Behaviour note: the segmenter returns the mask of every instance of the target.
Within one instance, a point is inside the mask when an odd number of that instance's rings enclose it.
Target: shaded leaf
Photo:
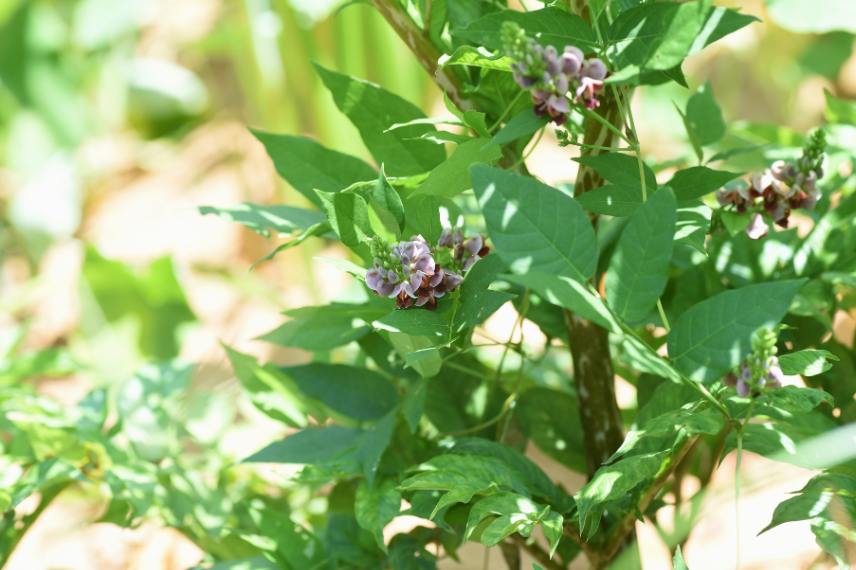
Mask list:
[[[742,173],[715,170],[702,166],[696,166],[677,171],[666,185],[674,191],[678,203],[682,205],[700,198],[723,187],[726,183],[742,175]]]
[[[524,137],[528,137],[547,125],[549,121],[549,116],[538,116],[532,108],[527,108],[522,111],[510,119],[494,136],[490,142],[490,146],[498,149],[500,145],[504,145]]]
[[[280,368],[282,374],[289,378],[295,387],[308,397],[316,400],[335,412],[358,421],[375,420],[387,414],[398,404],[399,398],[397,390],[385,377],[378,373],[368,369],[339,364],[315,363]]]
[[[385,314],[387,310],[360,304],[351,304],[333,303],[329,305],[303,307],[287,311],[286,315],[292,319],[258,338],[282,346],[299,348],[312,351],[328,350],[351,342],[360,338],[371,330],[370,323],[376,318]]]
[[[399,514],[401,503],[401,495],[397,488],[394,480],[387,479],[382,481],[375,481],[375,485],[370,485],[365,481],[360,482],[356,492],[354,507],[354,512],[357,523],[366,530],[372,533],[379,547],[386,550],[383,535],[383,528]]]

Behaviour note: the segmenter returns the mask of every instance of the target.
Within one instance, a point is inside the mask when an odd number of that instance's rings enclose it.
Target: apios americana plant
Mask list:
[[[850,515],[856,514],[852,456],[830,462],[800,451],[803,444],[856,418],[852,396],[830,361],[853,361],[848,349],[829,335],[836,312],[852,309],[856,242],[853,152],[835,121],[798,144],[760,144],[742,150],[730,140],[710,86],[702,86],[678,112],[687,128],[688,150],[665,166],[645,162],[630,103],[632,91],[672,82],[687,87],[681,66],[685,58],[755,19],[708,2],[563,3],[523,13],[496,2],[462,2],[469,10],[453,10],[450,3],[374,0],[374,4],[441,89],[453,119],[438,122],[382,87],[317,66],[319,76],[381,169],[302,137],[256,133],[284,177],[314,208],[248,206],[218,211],[257,228],[283,228],[294,235],[276,251],[314,239],[337,240],[351,251],[352,301],[290,309],[288,321],[262,338],[280,345],[312,351],[317,356],[307,365],[278,367],[230,351],[236,373],[258,409],[297,431],[246,458],[247,463],[302,464],[295,483],[316,492],[327,508],[299,522],[308,547],[297,556],[279,535],[253,554],[284,568],[432,568],[470,539],[494,547],[511,568],[520,568],[522,550],[546,568],[565,568],[580,555],[598,569],[621,557],[634,566],[634,526],[639,515],[655,519],[667,496],[675,497],[675,534],[664,533],[677,555],[697,519],[703,494],[687,498],[680,493],[685,476],[708,484],[724,454],[750,452],[826,471],[772,515],[772,524],[809,519],[820,545],[843,566],[854,529],[826,508],[807,507],[818,494],[833,497]],[[550,123],[563,128],[558,137],[578,164],[575,181],[562,188],[547,186],[527,169],[526,156]],[[530,444],[589,480],[572,494],[549,478],[525,453]],[[499,340],[484,322],[508,302],[518,314]],[[620,410],[615,395],[616,374],[636,388],[636,405]],[[400,515],[413,515],[422,522],[389,538],[383,532]],[[522,337],[526,319],[538,326],[547,340],[541,347]],[[802,234],[787,222],[801,215]]]

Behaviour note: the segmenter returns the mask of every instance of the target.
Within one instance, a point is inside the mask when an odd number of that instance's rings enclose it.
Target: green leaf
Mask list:
[[[666,286],[673,245],[677,215],[674,194],[667,188],[657,192],[632,215],[620,238],[606,274],[605,287],[607,300],[619,317],[630,323],[635,323],[644,319],[653,308]]]
[[[398,391],[382,374],[366,369],[340,364],[311,363],[304,365],[284,367],[280,371],[293,382],[294,386],[307,396],[320,402],[333,411],[358,421],[377,420],[395,408],[399,400]]]
[[[363,475],[371,486],[373,482],[382,456],[389,445],[396,423],[398,412],[397,408],[392,410],[378,422],[365,429],[359,446],[356,452],[356,458],[362,469]]]
[[[329,233],[332,229],[329,223],[325,221],[309,227],[288,241],[279,245],[269,253],[253,262],[250,269],[252,270],[259,265],[274,258],[278,254],[286,250],[299,245],[311,237],[321,237]]]
[[[383,528],[399,514],[401,505],[401,495],[397,488],[394,480],[388,479],[383,481],[375,481],[375,485],[369,485],[366,481],[362,481],[357,488],[354,505],[354,513],[358,524],[363,528],[372,533],[380,549],[386,550],[383,537]]]
[[[723,187],[726,183],[739,177],[743,174],[725,171],[720,171],[701,166],[696,166],[677,171],[666,185],[673,190],[680,205],[696,200]]]
[[[278,370],[272,365],[259,365],[254,357],[238,352],[224,345],[225,350],[236,375],[243,389],[248,393],[253,404],[264,413],[274,419],[295,427],[304,427],[307,423],[305,407],[300,398],[287,384]]]
[[[402,414],[410,429],[411,433],[416,433],[425,408],[428,389],[428,382],[424,377],[412,382],[408,388],[402,401]]]
[[[788,375],[793,375],[797,374],[805,376],[814,376],[822,373],[832,368],[831,361],[839,361],[838,357],[826,350],[806,349],[799,351],[779,356],[779,363],[784,373]]]
[[[676,243],[680,243],[689,246],[706,256],[705,241],[710,228],[713,212],[711,208],[698,201],[694,202],[690,201],[682,204],[677,211],[676,229],[674,238]]]
[[[549,121],[549,117],[536,115],[532,108],[527,108],[522,111],[510,119],[494,136],[490,142],[492,147],[498,149],[498,145],[503,145],[517,140],[521,138],[530,136],[546,126]]]
[[[738,212],[726,211],[720,210],[718,213],[729,235],[733,237],[745,231],[751,220],[751,213],[747,212],[740,213]]]
[[[726,127],[721,111],[713,95],[711,86],[709,81],[700,87],[688,100],[684,117],[685,126],[691,141],[696,149],[701,161],[702,157],[698,148],[710,145],[717,142],[725,135]]]
[[[543,45],[553,45],[560,49],[567,45],[574,45],[586,52],[592,51],[596,47],[597,39],[593,31],[583,19],[564,10],[549,7],[543,9],[524,12],[505,10],[487,15],[471,23],[464,29],[456,32],[455,36],[471,43],[495,50],[502,48],[501,29],[503,22],[511,21],[517,24]]]
[[[580,195],[576,199],[583,207],[593,213],[618,217],[624,217],[632,215],[643,202],[640,187],[618,186],[611,184],[606,184]]]
[[[709,2],[697,3],[648,3],[625,11],[615,19],[605,36],[610,45],[609,56],[618,69],[631,66],[644,70],[670,70],[681,64],[684,59],[723,37],[757,20],[753,17],[729,9],[711,6]]]
[[[582,429],[579,418],[576,398],[567,393],[540,387],[536,387],[528,390],[522,394],[517,402],[515,416],[521,427],[524,434],[530,439],[545,453],[570,468],[581,473],[586,472],[586,462],[582,437]]]
[[[594,232],[587,216],[573,198],[556,189],[524,176],[482,165],[475,165],[471,172],[475,192],[486,221],[488,233],[499,255],[516,274],[537,271],[570,277],[583,282],[593,275],[597,261],[597,253]]]
[[[388,337],[395,350],[404,360],[407,365],[412,368],[423,378],[429,378],[435,376],[440,370],[443,362],[435,338],[419,335],[412,335],[401,332],[389,332]]]
[[[496,55],[484,49],[467,45],[459,46],[447,59],[440,61],[443,66],[459,65],[497,70],[510,72],[513,61],[510,57],[500,55]]]
[[[606,299],[619,317],[630,323],[637,323],[646,317],[662,294],[669,277],[669,264],[671,260],[677,216],[675,196],[670,189],[666,188],[656,193],[634,213],[621,235],[606,274]]]
[[[369,208],[365,199],[358,194],[347,192],[329,193],[317,191],[318,196],[327,215],[330,225],[344,244],[365,259],[371,259],[370,251],[367,244],[374,233],[369,218]]]
[[[297,309],[290,310],[284,313],[292,319],[259,337],[259,339],[283,346],[313,351],[329,350],[356,340],[360,338],[371,330],[370,322],[385,314],[387,310],[365,305],[333,303],[329,305],[301,307]]]
[[[448,159],[435,168],[421,186],[416,190],[415,195],[427,194],[451,198],[472,187],[470,180],[470,167],[476,163],[494,164],[501,156],[501,149],[482,138],[469,140],[459,145]]]
[[[794,496],[784,501],[777,506],[770,522],[761,532],[765,532],[784,523],[812,519],[818,517],[822,519],[830,518],[829,508],[834,500],[846,501],[851,510],[856,508],[856,479],[849,475],[842,473],[823,473],[809,480],[802,489],[794,493]]]
[[[108,324],[117,325],[126,320],[135,322],[138,346],[143,355],[157,361],[164,361],[176,357],[179,351],[178,331],[182,324],[195,321],[195,317],[189,307],[170,258],[164,257],[155,260],[141,271],[136,271],[123,263],[102,257],[93,247],[86,248],[83,266],[83,275]],[[124,364],[116,361],[111,362],[109,354],[102,354],[99,359],[115,366]],[[105,322],[100,318],[98,323],[85,323],[85,326],[96,326],[100,329],[105,329]]]
[[[378,163],[384,164],[388,174],[394,176],[408,176],[430,171],[445,159],[444,149],[426,141],[415,139],[424,134],[436,131],[433,126],[420,124],[396,129],[390,132],[384,132],[392,125],[426,117],[421,110],[411,103],[377,85],[326,69],[315,63],[315,68],[325,85],[330,91],[337,106],[357,128],[367,148]]]
[[[431,311],[421,308],[404,309],[397,309],[374,321],[373,325],[378,329],[395,333],[403,333],[414,336],[422,336],[435,339],[447,339],[449,332],[449,323],[447,315],[439,311]]]
[[[606,465],[597,470],[593,477],[576,495],[580,531],[583,537],[591,537],[599,526],[603,513],[614,504],[619,503],[631,505],[641,491],[658,473],[664,461],[668,459],[668,452],[660,452],[634,455],[624,458],[617,462]]]
[[[514,449],[506,445],[481,438],[470,437],[458,439],[452,448],[452,453],[461,454],[467,456],[478,456],[498,459],[512,475],[514,479],[519,480],[525,488],[525,494],[547,503],[561,512],[565,512],[571,507],[572,501],[570,497],[554,483],[533,461]]]
[[[458,307],[455,313],[453,327],[455,331],[474,326],[482,323],[508,301],[514,298],[512,294],[489,289],[489,287],[506,267],[498,255],[489,255],[479,261],[468,271],[465,279],[460,288],[461,292],[458,301]]]
[[[783,387],[763,392],[755,401],[755,414],[781,420],[792,420],[797,419],[802,415],[810,412],[822,404],[826,404],[832,407],[834,403],[832,395],[822,390],[793,386],[783,386]]]
[[[305,229],[325,220],[323,214],[317,211],[282,205],[261,205],[250,203],[244,203],[231,208],[223,208],[207,206],[198,207],[201,215],[211,214],[218,215],[233,222],[239,223],[251,229],[264,237],[269,237],[272,229],[276,233],[287,234],[299,229]]]
[[[649,452],[653,450],[658,451],[664,448],[673,449],[675,445],[691,436],[701,434],[714,435],[720,432],[724,425],[724,419],[722,413],[705,402],[701,403],[694,402],[642,422],[640,426],[628,433],[622,444],[609,460],[611,462],[630,453]],[[663,385],[670,388],[676,384],[668,383]]]
[[[376,175],[375,170],[365,162],[355,157],[326,148],[312,139],[298,136],[273,134],[257,130],[251,130],[252,134],[263,144],[277,171],[288,183],[315,205],[321,207],[321,202],[315,193],[316,189],[328,192],[336,192],[347,187],[356,182],[374,179]]]
[[[118,423],[125,438],[130,441],[135,451],[146,460],[156,462],[178,451],[178,433],[176,423],[175,398],[189,387],[192,366],[165,363],[158,365],[149,365],[142,368],[129,380],[123,384],[116,398],[116,410],[118,414]]]
[[[524,536],[529,536],[538,520],[543,507],[527,497],[512,492],[503,492],[483,498],[475,502],[470,511],[462,540],[469,540],[480,524],[488,518],[491,524],[480,533],[480,542],[487,546],[494,546],[512,534],[519,533]]]
[[[599,297],[592,293],[582,284],[570,278],[537,271],[532,271],[520,276],[510,275],[502,276],[507,280],[532,289],[542,298],[547,301],[565,308],[591,321],[608,330],[618,331],[620,328],[603,302]]]
[[[770,19],[779,26],[793,32],[804,33],[822,33],[839,30],[856,33],[856,8],[853,3],[848,0],[826,0],[818,5],[802,0],[765,0]]]
[[[797,291],[806,281],[801,279],[751,285],[718,294],[696,305],[684,312],[675,324],[668,338],[669,356],[676,367],[691,379],[702,381],[713,381],[721,378],[740,363],[751,350],[750,343],[751,335],[761,327],[773,327],[783,318]]]
[[[682,553],[680,544],[678,545],[675,552],[673,559],[673,570],[689,570]]]
[[[626,154],[611,152],[606,152],[599,154],[589,155],[574,159],[579,163],[591,168],[607,181],[617,186],[635,189],[639,192],[641,204],[641,186],[639,165],[637,157]],[[650,196],[656,189],[657,185],[655,174],[647,165],[643,163],[643,169],[647,192]]]
[[[451,225],[456,225],[461,217],[461,210],[451,199],[425,194],[410,195],[404,202],[406,222],[404,235],[421,235],[430,243],[436,243],[440,236],[444,227],[442,221],[446,217]]]
[[[371,486],[374,479],[380,459],[388,445],[395,425],[396,412],[392,411],[375,424],[365,429],[350,428],[336,425],[329,425],[322,427],[309,427],[271,444],[242,461],[246,463],[279,463],[328,466],[346,474],[357,474],[360,470]]]
[[[273,443],[243,460],[247,463],[268,463],[309,464],[316,465],[335,461],[351,459],[352,455],[359,444],[363,435],[362,430],[334,425],[329,425],[324,427],[309,427],[293,434],[282,440]]]
[[[416,467],[416,473],[403,481],[399,488],[404,491],[440,491],[444,492],[431,514],[431,519],[443,508],[459,503],[469,503],[475,495],[491,494],[498,491],[514,491],[525,495],[527,486],[500,459],[475,455],[444,454],[439,455]]]
[[[399,193],[391,186],[387,180],[382,166],[377,182],[368,190],[366,198],[369,205],[369,221],[376,234],[386,238],[390,241],[394,241],[400,237],[405,224],[405,210]]]
[[[856,101],[841,99],[834,96],[828,91],[824,91],[826,102],[826,118],[830,123],[837,124],[841,124],[856,125]]]
[[[562,535],[562,516],[524,496],[514,493],[498,493],[479,500],[475,503],[470,511],[464,533],[463,539],[468,540],[474,533],[478,534],[479,541],[486,546],[494,546],[512,534],[516,533],[528,538],[535,526],[540,523],[548,539],[552,555]]]

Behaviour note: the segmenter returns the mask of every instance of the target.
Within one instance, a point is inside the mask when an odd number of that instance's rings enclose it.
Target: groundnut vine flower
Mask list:
[[[513,59],[512,70],[514,79],[522,88],[530,90],[535,112],[541,116],[549,116],[558,126],[563,124],[571,110],[568,98],[572,91],[574,104],[581,104],[590,109],[598,107],[600,103],[597,96],[603,89],[607,68],[602,60],[594,58],[586,60],[582,51],[574,46],[565,46],[560,53],[556,46],[549,45],[545,47],[526,35],[525,31],[513,22],[505,22],[502,28],[504,51]]]
[[[461,230],[444,230],[438,241],[436,248],[432,248],[422,236],[414,236],[410,239],[389,245],[377,239],[372,245],[375,256],[373,266],[365,273],[365,284],[376,294],[395,299],[398,308],[423,307],[434,310],[438,299],[460,287],[466,271],[489,251],[482,236],[476,236],[465,239]],[[436,261],[441,257],[448,261],[444,266]]]
[[[769,169],[752,174],[748,179],[739,181],[733,187],[720,189],[715,195],[721,207],[732,207],[737,213],[751,212],[752,216],[746,230],[747,235],[752,239],[759,239],[767,235],[770,227],[766,220],[768,218],[776,225],[787,229],[791,212],[796,209],[812,210],[822,195],[816,184],[823,175],[822,165],[826,144],[824,130],[817,130],[810,138],[803,150],[802,157],[795,161],[778,160],[771,165]]]
[[[756,332],[752,338],[752,354],[733,372],[726,376],[725,383],[735,388],[738,394],[743,397],[759,394],[762,390],[781,387],[784,380],[784,375],[776,355],[778,335],[772,329],[764,328]]]

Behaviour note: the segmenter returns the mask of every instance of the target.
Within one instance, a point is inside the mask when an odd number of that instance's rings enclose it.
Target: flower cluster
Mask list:
[[[738,368],[737,372],[731,372],[725,379],[725,383],[736,388],[738,394],[743,397],[759,393],[766,388],[776,388],[781,387],[784,380],[784,375],[776,355],[777,351],[777,333],[767,328],[762,328],[752,336],[752,353]]]
[[[607,72],[604,62],[597,58],[585,59],[582,51],[574,46],[565,46],[560,54],[555,46],[544,47],[525,33],[518,25],[512,22],[504,22],[502,29],[502,36],[505,53],[513,59],[512,69],[515,81],[523,88],[530,90],[535,110],[539,116],[548,116],[558,125],[563,125],[571,109],[568,100],[569,91],[574,90],[574,103],[581,103],[591,110],[600,105],[597,95],[602,90]]]
[[[824,130],[818,130],[812,136],[804,148],[802,157],[794,162],[780,160],[773,163],[770,168],[762,172],[753,174],[748,181],[742,181],[732,188],[723,188],[716,195],[721,206],[733,206],[738,213],[752,212],[751,220],[746,229],[747,235],[752,239],[759,239],[767,235],[769,228],[765,215],[782,228],[788,227],[790,212],[795,209],[812,210],[821,196],[817,183],[823,175],[822,165],[826,143]]]
[[[437,299],[458,288],[462,281],[464,273],[489,252],[482,236],[476,236],[465,239],[459,230],[444,230],[435,249],[420,235],[414,236],[409,240],[390,245],[378,240],[372,243],[375,257],[373,267],[366,272],[365,280],[368,287],[378,295],[396,299],[397,308],[424,307],[432,310],[436,307]],[[444,266],[437,262],[444,261]]]

